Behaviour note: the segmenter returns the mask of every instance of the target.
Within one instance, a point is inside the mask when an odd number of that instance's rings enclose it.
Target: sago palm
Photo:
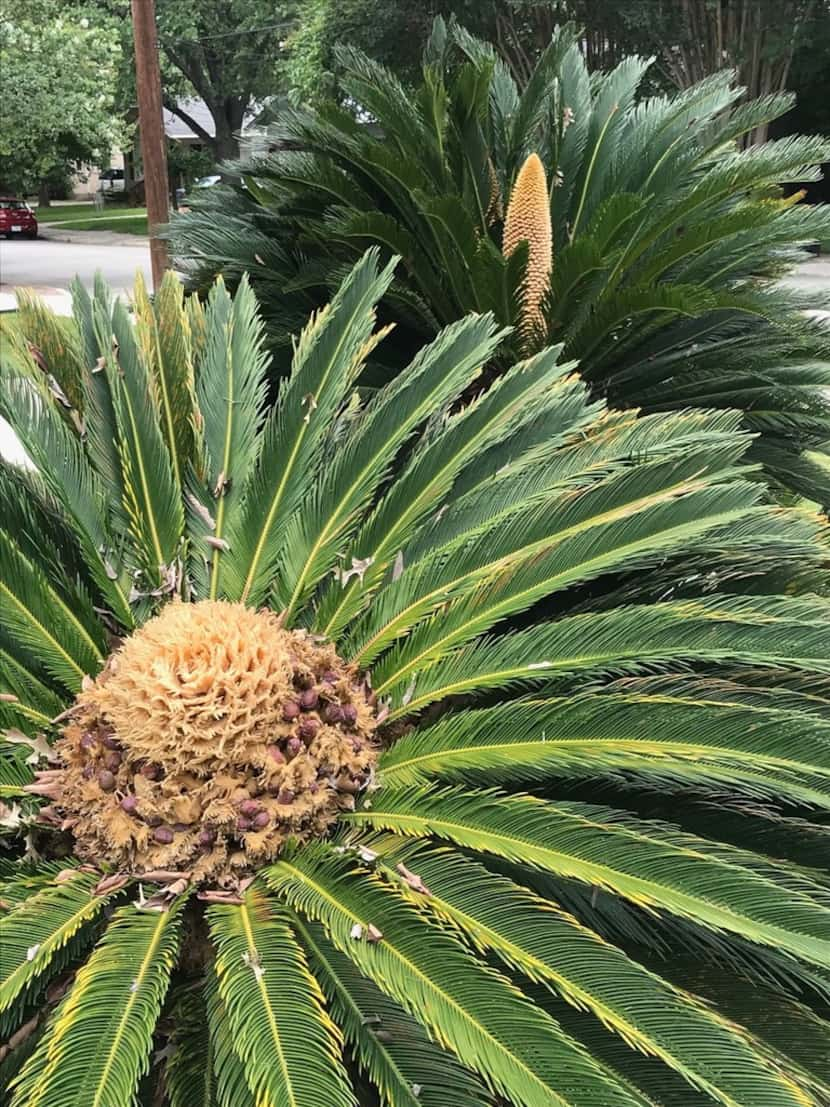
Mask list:
[[[0,1006],[4,1082],[11,1107],[343,1107],[381,1103],[393,1107],[813,1107],[830,1102],[826,1005],[830,982],[830,886],[826,868],[830,777],[830,604],[804,587],[822,585],[828,541],[818,517],[770,505],[743,459],[749,440],[736,413],[677,412],[638,419],[595,403],[559,348],[544,349],[478,386],[504,336],[489,315],[470,316],[441,331],[392,382],[366,396],[353,387],[382,333],[374,315],[394,276],[370,251],[299,337],[273,409],[266,404],[268,366],[252,293],[243,281],[233,301],[219,282],[203,307],[168,278],[152,304],[139,287],[133,319],[101,289],[75,292],[75,324],[66,326],[28,302],[7,345],[0,396],[33,465],[0,469],[0,687],[3,829]]]
[[[371,242],[403,259],[383,304],[383,317],[397,322],[396,333],[375,358],[378,370],[394,371],[443,326],[470,311],[493,311],[499,323],[517,325],[516,341],[505,345],[502,359],[560,341],[593,391],[615,406],[665,410],[696,406],[740,409],[760,438],[751,451],[777,483],[824,504],[830,503],[828,403],[830,338],[826,328],[801,311],[821,304],[774,281],[802,257],[805,243],[830,237],[827,209],[781,198],[780,186],[817,178],[830,146],[819,137],[790,137],[741,151],[736,140],[792,106],[786,94],[747,103],[727,70],[676,96],[638,97],[649,62],[632,56],[607,74],[589,74],[572,29],[556,36],[523,91],[490,47],[438,21],[425,55],[422,86],[411,93],[382,67],[354,50],[341,51],[343,104],[314,111],[281,111],[273,126],[277,152],[241,168],[243,184],[194,197],[194,212],[175,220],[169,235],[194,287],[205,289],[220,270],[230,282],[249,271],[275,342],[284,341],[309,311],[325,302],[342,274]],[[518,177],[529,158],[537,165],[534,179]],[[511,229],[511,207],[523,215]]]

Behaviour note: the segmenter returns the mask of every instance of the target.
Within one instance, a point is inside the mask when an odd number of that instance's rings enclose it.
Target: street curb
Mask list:
[[[125,234],[107,230],[80,230],[68,231],[52,230],[49,224],[39,224],[39,237],[47,241],[102,246],[145,246],[149,248],[150,239],[146,236]]]

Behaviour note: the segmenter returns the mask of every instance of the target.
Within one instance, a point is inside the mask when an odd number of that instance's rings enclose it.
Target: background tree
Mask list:
[[[46,0],[34,5],[3,5],[0,9],[0,97],[3,119],[0,131],[0,183],[4,189],[24,193],[40,188],[41,203],[49,203],[49,182],[61,178],[86,163],[103,161],[126,134],[124,125],[114,113],[116,77],[120,59],[119,35],[109,20],[92,21],[79,9]]]
[[[239,156],[238,134],[249,111],[259,102],[279,91],[284,41],[295,20],[296,3],[286,0],[276,3],[269,0],[157,0],[156,8],[165,106],[190,127],[212,153],[214,162],[233,159]],[[121,20],[125,62],[120,83],[120,98],[126,111],[135,101],[131,33],[129,25],[129,0],[93,0],[99,9]],[[183,99],[202,98],[214,121],[213,135],[182,105]]]

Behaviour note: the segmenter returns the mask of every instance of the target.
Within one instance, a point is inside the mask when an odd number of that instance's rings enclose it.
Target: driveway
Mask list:
[[[151,277],[148,239],[104,232],[75,233],[71,242],[59,240],[48,232],[35,241],[0,240],[0,311],[14,308],[14,289],[20,287],[33,288],[47,299],[51,306],[60,311],[68,310],[69,298],[67,290],[72,279],[78,275],[85,286],[91,289],[96,272],[100,271],[107,282],[116,293],[126,293],[132,290],[137,270],[141,270],[149,286]]]

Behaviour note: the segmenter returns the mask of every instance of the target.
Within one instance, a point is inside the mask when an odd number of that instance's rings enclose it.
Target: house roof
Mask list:
[[[215,123],[206,103],[199,98],[181,100],[177,103],[191,118],[209,134],[211,138],[215,137]],[[188,124],[168,109],[163,108],[163,119],[165,132],[169,139],[201,140],[201,136],[192,130]],[[242,128],[243,133],[248,129],[262,110],[261,105],[246,113]]]

